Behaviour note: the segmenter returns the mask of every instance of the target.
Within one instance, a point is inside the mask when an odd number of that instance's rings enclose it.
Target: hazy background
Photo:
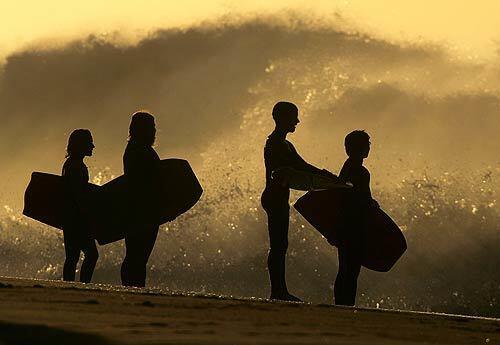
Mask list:
[[[24,189],[33,170],[59,173],[63,160],[67,136],[75,127],[91,128],[96,144],[95,156],[87,161],[95,184],[121,174],[121,159],[131,112],[146,107],[156,115],[159,129],[156,149],[162,157],[183,157],[191,161],[206,191],[195,209],[162,229],[151,261],[150,284],[171,289],[260,297],[269,295],[265,267],[267,239],[265,217],[258,203],[264,182],[262,146],[273,125],[269,111],[278,99],[292,100],[301,108],[301,123],[291,138],[305,158],[316,164],[337,172],[345,158],[342,145],[345,133],[361,127],[372,135],[372,152],[366,166],[371,170],[373,194],[404,230],[410,249],[391,273],[361,272],[358,305],[500,316],[500,279],[498,274],[500,239],[497,197],[500,169],[498,130],[499,126],[500,74],[497,51],[500,28],[494,25],[500,4],[476,2],[468,6],[447,2],[403,5],[395,1],[339,1],[318,2],[307,8],[294,1],[243,2],[148,2],[146,6],[131,2],[76,2],[69,7],[62,2],[17,2],[2,13],[1,53],[4,60],[0,68],[0,206],[0,275],[60,278],[64,256],[61,233],[20,216]],[[294,212],[291,222],[288,278],[290,290],[309,301],[330,303],[336,270],[336,252]],[[122,243],[102,247],[94,281],[116,283],[123,252]]]

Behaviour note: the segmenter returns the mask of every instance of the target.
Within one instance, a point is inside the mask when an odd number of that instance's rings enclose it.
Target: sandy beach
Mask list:
[[[128,289],[112,286],[14,278],[0,278],[0,344],[214,344],[465,344],[500,344],[500,319],[414,312],[347,308],[301,303],[280,303],[263,300],[241,299],[174,293],[151,289]]]

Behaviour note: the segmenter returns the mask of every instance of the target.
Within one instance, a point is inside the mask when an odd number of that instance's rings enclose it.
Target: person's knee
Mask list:
[[[348,267],[339,267],[339,269],[338,276],[339,276],[343,279],[351,281],[352,280],[357,280],[358,277],[360,272],[359,268],[347,266]]]
[[[137,268],[141,270],[145,270],[148,262],[149,261],[149,257],[145,255],[139,258],[138,257],[137,264]]]

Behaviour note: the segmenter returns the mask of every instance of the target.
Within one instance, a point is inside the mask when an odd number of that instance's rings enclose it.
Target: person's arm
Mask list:
[[[288,167],[290,166],[289,153],[285,142],[274,142],[268,141],[265,146],[264,153],[266,164],[269,164],[270,170],[273,171],[277,170],[281,168]]]
[[[73,162],[65,164],[62,175],[66,182],[69,194],[78,209],[83,210],[83,201],[84,195],[87,191],[88,176],[88,172],[86,168],[83,164],[77,164]]]
[[[380,208],[380,206],[378,202],[372,197],[370,185],[371,176],[369,171],[365,168],[367,176],[368,176],[367,178],[366,193],[369,200],[371,206],[376,208]]]
[[[129,150],[124,157],[124,175],[129,179],[133,181],[139,181],[143,177],[144,171],[144,164],[143,164],[145,160],[137,150]]]
[[[338,178],[336,175],[325,169],[321,169],[314,166],[305,161],[300,155],[292,144],[290,144],[290,149],[293,156],[293,159],[295,163],[293,168],[300,170],[318,174],[333,178]]]

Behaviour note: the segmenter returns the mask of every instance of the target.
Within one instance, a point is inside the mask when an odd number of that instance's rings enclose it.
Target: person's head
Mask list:
[[[290,102],[280,101],[273,106],[272,115],[278,129],[285,131],[287,133],[291,133],[295,131],[296,125],[300,122],[298,118],[298,109],[296,105]]]
[[[75,129],[70,135],[68,139],[67,150],[67,157],[80,157],[82,158],[86,156],[92,156],[92,152],[94,148],[93,139],[91,133],[88,129]]]
[[[367,158],[370,150],[370,136],[363,130],[355,130],[348,134],[345,138],[345,149],[348,156],[352,158]]]
[[[155,121],[154,116],[148,112],[144,111],[138,111],[133,114],[132,117],[129,129],[129,140],[140,144],[152,146],[155,141],[156,132]]]

